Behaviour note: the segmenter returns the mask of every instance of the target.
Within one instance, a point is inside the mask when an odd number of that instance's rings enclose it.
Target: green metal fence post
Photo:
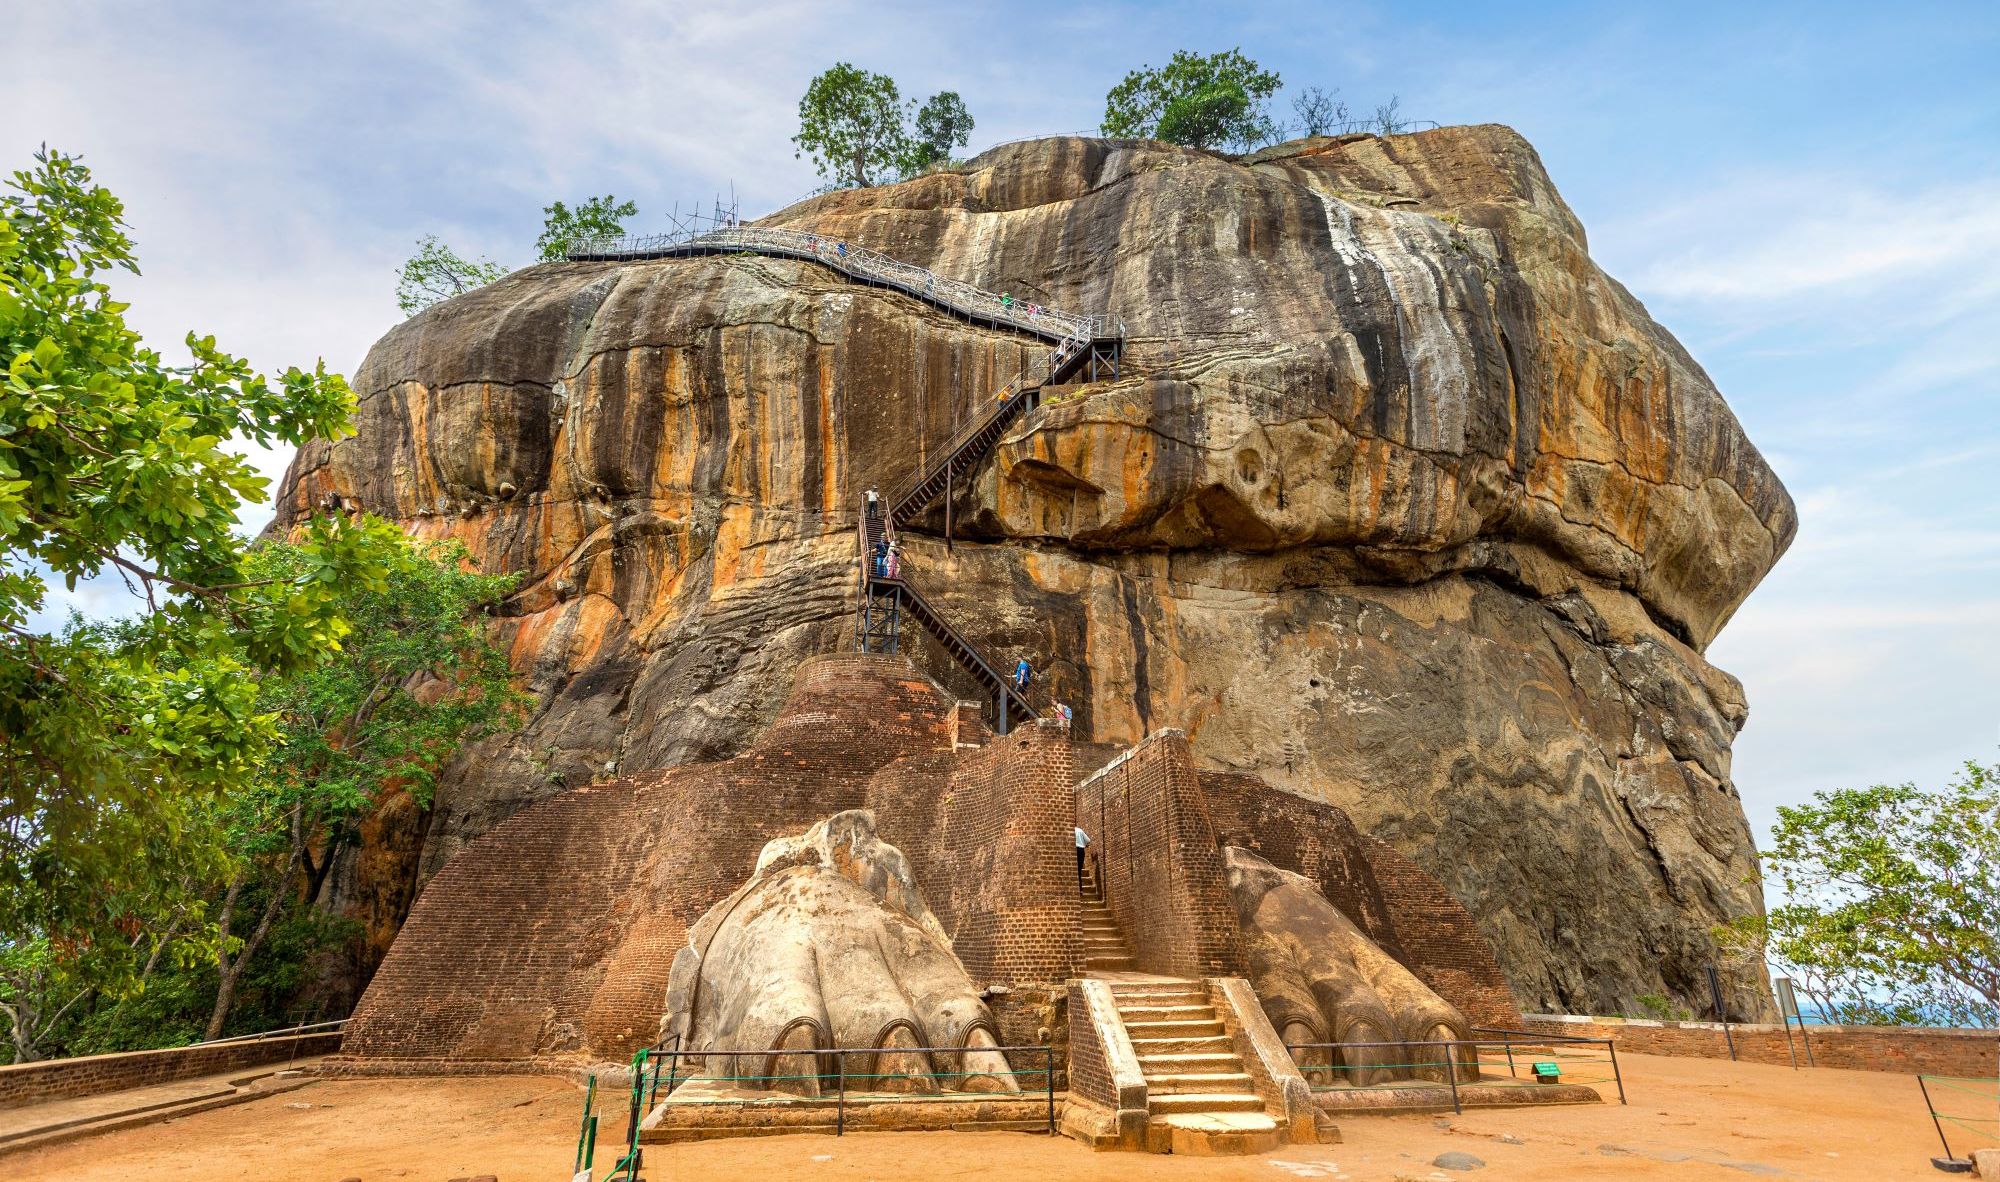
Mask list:
[[[1043,1050],[1044,1054],[1044,1070],[1047,1101],[1047,1131],[1052,1137],[1055,1132],[1055,1114],[1053,1096],[1052,1047],[1045,1046]]]

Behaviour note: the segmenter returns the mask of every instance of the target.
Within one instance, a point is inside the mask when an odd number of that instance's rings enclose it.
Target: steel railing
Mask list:
[[[680,1075],[683,1080],[737,1083],[773,1092],[771,1100],[824,1101],[825,1096],[791,1096],[769,1085],[815,1079],[822,1090],[832,1082],[836,1108],[835,1135],[844,1134],[846,1109],[852,1097],[865,1096],[868,1104],[924,1102],[929,1103],[987,1103],[997,1098],[992,1092],[913,1093],[870,1091],[865,1087],[850,1087],[850,1082],[910,1078],[909,1074],[850,1070],[848,1059],[857,1056],[916,1055],[957,1057],[961,1068],[968,1053],[997,1053],[1010,1064],[1007,1071],[930,1070],[923,1074],[936,1079],[989,1078],[1002,1075],[1017,1079],[1025,1076],[1039,1081],[1043,1093],[1045,1130],[1052,1134],[1056,1127],[1053,1050],[1049,1045],[1000,1046],[829,1048],[770,1049],[755,1051],[673,1051],[677,1073],[681,1059],[702,1061],[701,1070]],[[812,1074],[780,1074],[775,1070],[776,1060],[796,1056],[811,1057],[822,1060]],[[748,1074],[736,1070],[743,1059],[768,1059],[770,1069]],[[1009,1054],[1040,1057],[1040,1067],[1014,1068]],[[706,1059],[726,1059],[729,1069],[725,1075],[708,1072]]]
[[[677,230],[651,235],[581,238],[566,244],[566,257],[573,261],[620,261],[739,251],[811,260],[856,278],[886,285],[958,312],[967,318],[1022,330],[1058,342],[1080,337],[1087,342],[1107,333],[1109,317],[1066,312],[977,287],[833,237],[808,231],[737,225],[718,228]]]
[[[660,1066],[679,1045],[679,1035],[669,1035],[654,1044],[635,1053],[630,1066],[631,1079],[625,1152],[606,1176],[605,1182],[639,1182],[642,1154],[638,1139],[641,1122],[661,1089]],[[592,1169],[599,1118],[595,1110],[596,1074],[588,1078],[584,1110],[573,1167],[572,1178],[587,1177]],[[676,1083],[671,1070],[666,1085],[669,1095]]]
[[[1614,1083],[1621,1105],[1627,1102],[1613,1040],[1554,1035],[1497,1028],[1473,1028],[1473,1033],[1495,1036],[1461,1040],[1408,1040],[1295,1043],[1285,1047],[1316,1094],[1365,1087],[1350,1082],[1359,1075],[1384,1071],[1412,1073],[1418,1082],[1445,1083],[1454,1112],[1463,1113],[1460,1087],[1475,1084],[1483,1086],[1544,1086],[1537,1064],[1555,1063],[1561,1083]],[[1609,1074],[1579,1075],[1575,1068],[1589,1069],[1594,1064]],[[1410,1079],[1392,1079],[1389,1086],[1410,1086]],[[1394,1052],[1395,1062],[1380,1062],[1384,1052]]]
[[[850,1080],[901,1079],[906,1075],[849,1071],[847,1057],[856,1055],[913,1054],[962,1056],[969,1052],[1039,1054],[1040,1068],[1014,1069],[1010,1060],[1007,1072],[980,1071],[926,1072],[932,1078],[991,1077],[997,1075],[1037,1077],[1042,1083],[1045,1130],[1053,1136],[1056,1127],[1053,1050],[1051,1046],[816,1048],[792,1050],[682,1052],[677,1034],[635,1053],[630,1068],[631,1079],[625,1151],[602,1182],[638,1182],[644,1158],[638,1137],[644,1119],[663,1093],[670,1097],[680,1083],[696,1080],[769,1085],[810,1079],[835,1082],[836,1135],[843,1135]],[[601,1113],[596,1110],[597,1075],[587,1078],[586,1099],[573,1162],[572,1179],[589,1177],[594,1168],[594,1154]],[[795,1055],[834,1059],[834,1070],[805,1075],[785,1075],[771,1072],[749,1075],[736,1073],[735,1064],[742,1058],[775,1059]],[[904,1102],[952,1102],[947,1094],[872,1093],[856,1089],[870,1104]],[[730,1062],[730,1074],[682,1074],[683,1060],[703,1061],[722,1057]],[[951,1094],[972,1102],[991,1102],[994,1093],[971,1092]]]
[[[205,1040],[191,1045],[210,1046],[239,1042],[262,1041],[293,1037],[309,1033],[343,1029],[349,1019],[342,1019],[301,1024],[248,1034],[223,1037],[211,1040]]]

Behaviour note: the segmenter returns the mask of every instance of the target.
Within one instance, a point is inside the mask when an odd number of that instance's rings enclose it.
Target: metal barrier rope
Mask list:
[[[1919,1073],[1917,1078],[1927,1111],[1932,1118],[1947,1160],[1955,1158],[1944,1129],[1946,1122],[2000,1146],[2000,1078],[1939,1076]],[[1992,1117],[1961,1116],[1941,1110],[1931,1094],[1931,1085],[1938,1085],[1949,1091],[1963,1092],[1977,1096],[1993,1105],[1996,1115]],[[1983,1086],[1964,1087],[1969,1083]]]
[[[1459,1085],[1476,1083],[1483,1087],[1523,1087],[1544,1086],[1537,1072],[1524,1081],[1518,1076],[1514,1050],[1532,1051],[1557,1065],[1556,1079],[1563,1079],[1562,1062],[1607,1063],[1611,1075],[1576,1079],[1575,1083],[1616,1083],[1620,1104],[1628,1103],[1613,1040],[1541,1035],[1525,1032],[1503,1032],[1510,1036],[1497,1039],[1443,1040],[1394,1040],[1388,1041],[1286,1044],[1286,1050],[1316,1093],[1359,1087],[1342,1082],[1324,1082],[1329,1075],[1344,1079],[1357,1072],[1390,1070],[1441,1071],[1450,1093],[1454,1111],[1463,1113]],[[1344,1053],[1393,1047],[1405,1050],[1410,1063],[1344,1062]],[[1482,1052],[1504,1054],[1508,1079],[1484,1077]],[[1587,1048],[1603,1047],[1603,1058],[1581,1058]],[[1437,1057],[1418,1059],[1414,1047],[1436,1051]],[[1470,1061],[1455,1052],[1471,1049]],[[1471,1077],[1461,1080],[1460,1071],[1471,1070]],[[1408,1086],[1407,1081],[1391,1081],[1392,1086]]]

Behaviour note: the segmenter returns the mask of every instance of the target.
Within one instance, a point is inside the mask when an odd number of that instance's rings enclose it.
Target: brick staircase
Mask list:
[[[1136,959],[1104,897],[1094,864],[1087,863],[1081,886],[1081,928],[1084,960],[1086,971],[1109,972],[1130,972],[1136,970]]]
[[[1195,980],[1158,979],[1147,981],[1111,981],[1111,993],[1147,1085],[1149,1148],[1202,1153],[1264,1152],[1285,1142],[1285,1131],[1271,1115],[1211,999],[1206,983]]]

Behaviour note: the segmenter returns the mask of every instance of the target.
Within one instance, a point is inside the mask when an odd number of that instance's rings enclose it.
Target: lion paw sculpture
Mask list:
[[[1342,1043],[1370,1046],[1295,1051],[1300,1067],[1316,1081],[1366,1086],[1407,1078],[1444,1081],[1447,1059],[1434,1044],[1469,1038],[1469,1025],[1464,1016],[1364,934],[1305,877],[1274,866],[1242,848],[1227,845],[1223,852],[1227,879],[1247,945],[1252,983],[1272,1024],[1287,1045]],[[1462,1047],[1451,1063],[1459,1083],[1477,1078],[1476,1054]]]
[[[834,814],[799,835],[775,840],[764,847],[750,880],[698,920],[672,966],[663,1031],[704,1064],[694,1087],[727,1084],[816,1095],[844,1070],[850,1091],[943,1091],[1018,1092],[1019,1086],[998,1046],[994,1021],[924,898],[901,851],[877,837],[872,811],[855,810]],[[832,1048],[889,1048],[876,1055],[829,1056]]]

